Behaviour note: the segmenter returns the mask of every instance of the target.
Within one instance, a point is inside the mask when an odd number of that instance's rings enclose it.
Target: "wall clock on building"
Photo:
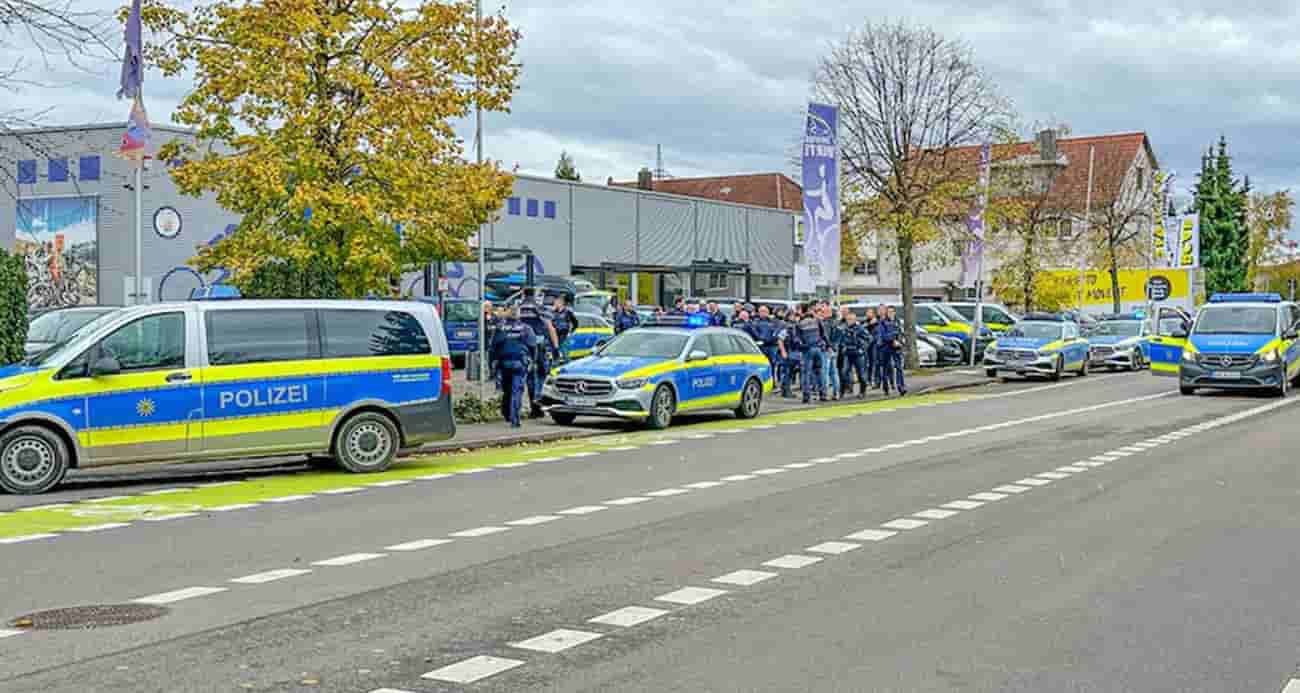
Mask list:
[[[180,213],[175,209],[169,206],[165,206],[158,209],[155,213],[153,219],[153,227],[156,233],[161,237],[165,239],[174,239],[181,233],[182,227],[182,219]]]

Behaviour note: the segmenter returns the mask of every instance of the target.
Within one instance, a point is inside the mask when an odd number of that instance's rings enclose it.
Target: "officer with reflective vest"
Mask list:
[[[511,308],[506,319],[500,323],[492,339],[490,352],[491,361],[500,377],[502,388],[502,414],[514,428],[520,427],[520,412],[526,384],[530,377],[536,333],[519,318],[520,308]]]
[[[856,374],[858,385],[858,398],[863,399],[872,380],[868,374],[867,353],[871,347],[872,337],[866,326],[857,320],[856,314],[850,311],[846,313],[843,325],[844,334],[841,353],[842,367],[840,377],[841,386],[846,393],[851,391],[852,377]]]
[[[518,308],[518,315],[521,321],[533,331],[532,361],[527,380],[527,387],[530,404],[530,415],[536,419],[544,414],[539,402],[543,384],[551,368],[551,353],[559,349],[559,340],[553,323],[551,310],[542,303],[534,289],[528,289]]]
[[[810,403],[814,390],[820,400],[826,401],[828,384],[827,359],[828,338],[816,304],[809,304],[804,314],[795,325],[795,331],[802,348],[803,354],[801,371],[802,395],[802,403]]]

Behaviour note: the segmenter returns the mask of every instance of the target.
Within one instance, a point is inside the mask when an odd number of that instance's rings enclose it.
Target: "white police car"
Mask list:
[[[1089,360],[1091,368],[1124,369],[1134,371],[1142,369],[1149,360],[1150,339],[1151,335],[1150,326],[1143,313],[1120,314],[1101,319],[1087,339],[1090,345]]]
[[[1089,364],[1089,343],[1081,336],[1078,324],[1064,316],[1056,314],[1030,314],[1004,335],[1000,337],[986,349],[984,364],[987,377],[992,377],[1007,374],[1046,376],[1057,381],[1066,371],[1074,371],[1080,376],[1087,376]]]
[[[650,428],[665,429],[676,413],[713,410],[732,410],[740,419],[757,417],[764,393],[772,390],[772,372],[768,361],[748,335],[735,329],[691,325],[693,316],[667,316],[654,326],[630,329],[601,344],[593,355],[554,369],[544,384],[541,402],[555,422],[567,426],[581,415],[645,422]]]

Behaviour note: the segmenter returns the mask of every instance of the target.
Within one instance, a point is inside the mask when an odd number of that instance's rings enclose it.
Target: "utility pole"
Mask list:
[[[1091,228],[1091,205],[1094,175],[1095,145],[1089,145],[1089,163],[1085,207],[1084,234],[1083,232],[1084,244],[1089,242]],[[1084,307],[1084,302],[1086,262],[1086,253],[1080,252],[1079,295],[1078,308],[1081,314]]]
[[[486,240],[483,226],[480,224],[478,231],[478,284],[480,295],[480,306],[478,318],[478,396],[480,403],[486,400],[486,380],[488,371],[486,361],[486,317],[481,307],[486,300],[485,281],[485,252]],[[475,144],[476,162],[481,165],[483,160],[483,142],[482,109],[476,94],[475,105]],[[482,0],[475,0],[475,21],[474,34],[476,46],[482,21]],[[474,64],[476,73],[474,84],[476,92],[479,87],[478,70],[480,61],[476,59]]]

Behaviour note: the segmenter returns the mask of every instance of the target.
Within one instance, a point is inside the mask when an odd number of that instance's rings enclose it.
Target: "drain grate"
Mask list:
[[[113,604],[109,605],[92,605],[46,610],[21,616],[9,622],[8,627],[20,629],[41,630],[66,630],[89,629],[125,625],[157,619],[168,613],[169,609],[160,606],[140,604]]]

